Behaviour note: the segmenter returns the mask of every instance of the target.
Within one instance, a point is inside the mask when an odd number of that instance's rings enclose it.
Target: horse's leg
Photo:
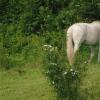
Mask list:
[[[75,61],[75,56],[79,48],[79,44],[78,44],[74,42],[74,51],[73,60],[73,64]]]
[[[99,42],[99,47],[98,58],[98,62],[100,62],[100,40]]]
[[[91,46],[91,50],[90,59],[89,58],[88,62],[89,64],[92,60],[94,56],[94,48],[95,47]]]
[[[80,44],[79,43],[75,43],[74,46],[74,53],[75,55],[78,50],[80,46]]]

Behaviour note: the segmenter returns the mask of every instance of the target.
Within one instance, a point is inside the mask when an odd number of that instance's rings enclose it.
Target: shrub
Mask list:
[[[49,78],[51,81],[51,83],[55,88],[58,94],[58,98],[65,100],[65,99],[72,100],[76,100],[78,95],[78,90],[79,80],[80,82],[79,78],[79,74],[78,71],[70,68],[71,67],[66,66],[64,61],[62,59],[64,58],[60,56],[63,54],[59,53],[59,52],[57,47],[53,47],[50,45],[44,45],[43,48],[45,51],[46,59],[45,57],[46,61],[45,60],[46,64],[45,62],[46,66],[46,74]]]
[[[86,60],[88,57],[89,49],[85,47],[84,48],[84,44],[81,48],[81,52],[79,49],[79,52],[77,54],[75,64],[74,63],[73,67],[69,66],[68,62],[67,61],[65,44],[66,42],[64,41],[66,41],[64,37],[64,35],[61,31],[60,34],[56,32],[52,32],[54,33],[46,33],[49,35],[46,35],[45,39],[46,45],[43,46],[44,54],[44,63],[46,76],[48,77],[51,83],[54,87],[58,95],[58,96],[57,100],[59,100],[60,97],[60,100],[78,100],[78,99],[80,100],[80,96],[81,98],[79,91],[80,86],[81,82],[81,81],[83,78],[85,74],[87,69],[86,64],[87,66]],[[83,52],[84,51],[86,52]]]

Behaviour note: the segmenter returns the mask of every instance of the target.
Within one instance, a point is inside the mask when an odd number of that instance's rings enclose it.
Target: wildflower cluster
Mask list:
[[[50,45],[43,45],[43,50],[47,51],[48,50],[52,48],[52,46]]]
[[[77,94],[77,86],[79,73],[78,71],[74,69],[70,69],[68,68],[70,67],[66,66],[66,63],[65,65],[62,55],[64,54],[59,53],[58,48],[56,47],[54,47],[50,45],[43,45],[43,49],[45,53],[46,61],[46,72],[45,70],[46,77],[47,75],[50,80],[52,85],[53,85],[56,90],[59,97],[60,98],[62,99],[60,100],[65,100],[65,98],[70,98],[67,100],[73,100],[74,96],[75,98]],[[67,68],[69,69],[67,69],[65,68]]]
[[[45,51],[49,51],[50,52],[57,51],[57,47],[54,47],[50,45],[43,45],[44,52]]]
[[[70,78],[74,80],[76,80],[78,78],[79,74],[79,72],[78,71],[73,69],[69,69],[68,71],[64,71],[63,74],[63,76],[66,78]]]
[[[78,71],[73,69],[70,69],[70,74],[71,72],[72,77],[74,77],[78,76]]]
[[[43,49],[45,53],[45,57],[48,64],[52,65],[57,63],[57,59],[58,53],[57,55],[58,51],[58,48],[50,45],[43,45]]]

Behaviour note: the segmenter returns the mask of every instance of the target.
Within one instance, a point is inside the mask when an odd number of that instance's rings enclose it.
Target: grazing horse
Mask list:
[[[98,62],[100,62],[100,23],[99,21],[95,21],[91,23],[78,23],[74,24],[68,28],[67,33],[67,52],[68,60],[70,65],[73,65],[74,61],[74,58],[75,54],[79,48],[82,43],[84,42],[86,44],[90,45],[91,49],[91,51],[90,58],[88,62],[92,62],[91,61],[94,55],[94,50],[93,45],[97,43],[98,41],[99,43],[99,47],[98,58]]]

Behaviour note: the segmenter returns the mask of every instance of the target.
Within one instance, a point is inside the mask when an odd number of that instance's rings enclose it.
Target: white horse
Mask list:
[[[91,48],[91,52],[89,61],[90,63],[94,55],[94,50],[93,45],[97,43],[98,41],[99,43],[99,47],[98,58],[98,62],[100,62],[100,23],[99,21],[95,21],[91,23],[78,23],[74,24],[68,28],[67,33],[67,52],[68,60],[70,65],[73,65],[75,53],[76,53],[80,46],[84,41],[85,44],[89,44]]]

